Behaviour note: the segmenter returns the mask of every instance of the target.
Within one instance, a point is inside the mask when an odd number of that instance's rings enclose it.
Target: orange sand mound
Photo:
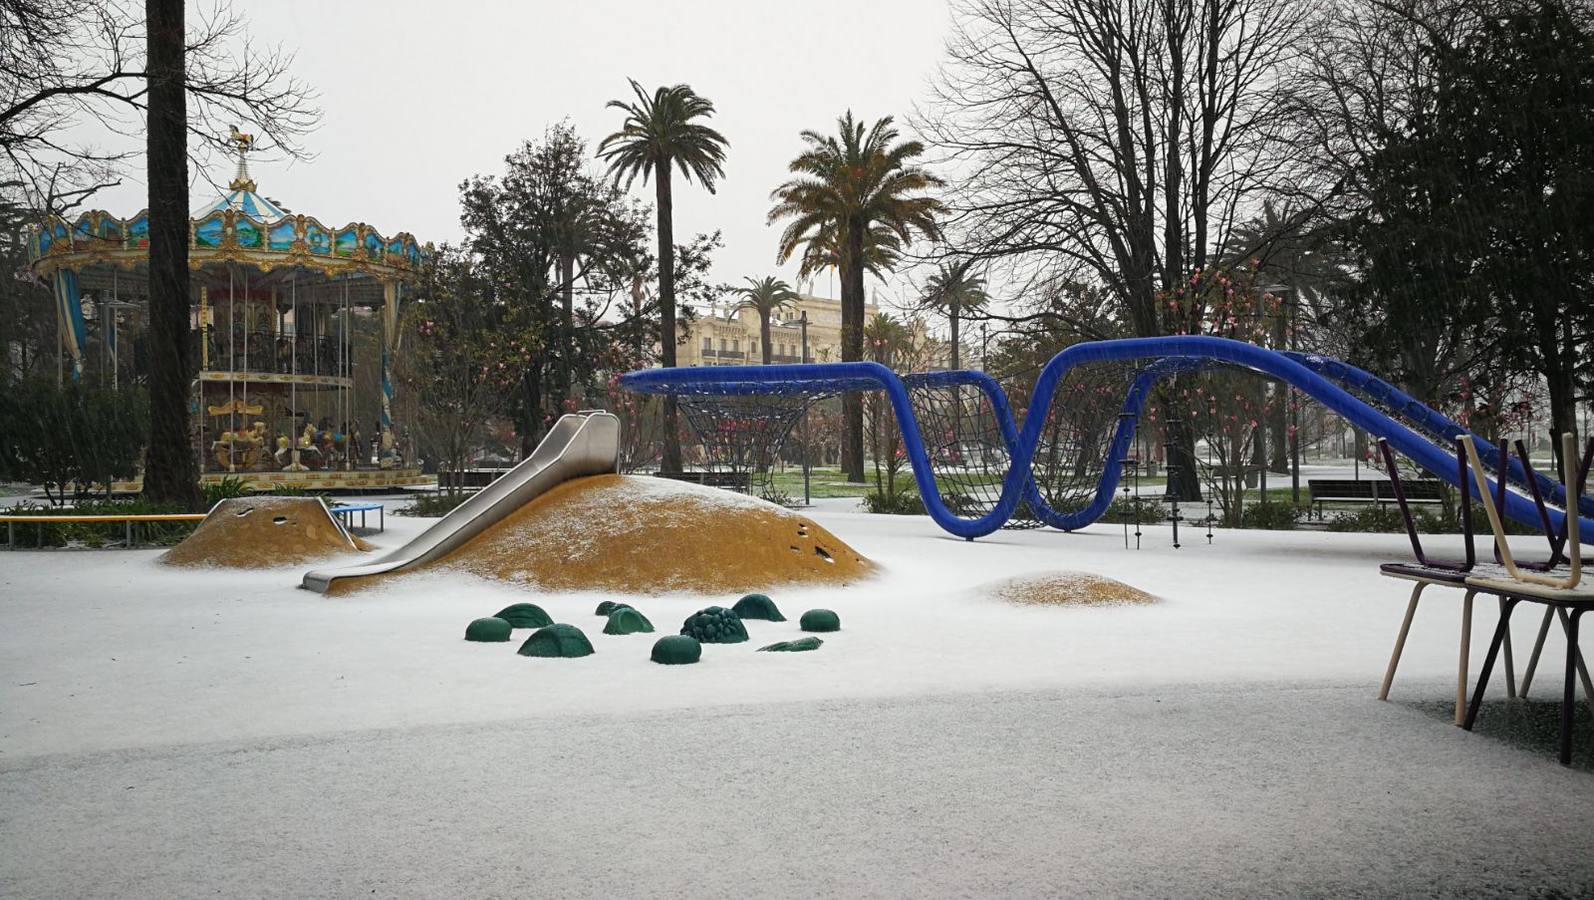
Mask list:
[[[317,497],[238,497],[221,501],[187,538],[169,550],[159,559],[164,564],[182,566],[212,566],[232,568],[265,568],[323,559],[334,554],[368,550],[370,545],[350,535]]]
[[[736,593],[795,583],[850,583],[872,574],[874,565],[812,520],[773,504],[730,492],[648,476],[601,475],[567,481],[524,506],[434,566],[470,571],[483,577],[550,590],[604,590],[640,594],[692,591]]]
[[[1138,605],[1158,603],[1158,598],[1122,582],[1094,574],[1074,571],[1060,571],[1012,579],[996,585],[991,591],[997,598],[1009,602],[1030,605],[1071,606]]]

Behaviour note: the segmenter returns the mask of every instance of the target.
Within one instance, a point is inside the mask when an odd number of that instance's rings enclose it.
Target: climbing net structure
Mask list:
[[[781,450],[793,428],[802,418],[811,404],[825,394],[778,394],[764,393],[735,395],[692,391],[676,397],[679,408],[702,444],[704,469],[722,476],[721,481],[773,502],[785,504],[791,499],[777,486],[774,475],[781,461]]]
[[[1003,420],[996,403],[1001,391],[994,381],[979,378],[977,372],[911,374],[902,378],[926,457],[943,500],[948,507],[963,516],[983,516],[999,506],[1004,478],[1012,463],[1010,441],[1003,436]],[[1038,527],[1041,523],[1023,503],[1003,525],[1009,528]]]
[[[1028,514],[1052,527],[1070,531],[1094,522],[1106,512],[1130,455],[1136,427],[1154,385],[1182,374],[1215,366],[1248,371],[1292,386],[1360,429],[1382,439],[1436,477],[1456,483],[1452,441],[1467,430],[1359,369],[1325,358],[1283,353],[1243,342],[1211,336],[1169,336],[1080,343],[1061,351],[1039,371],[1019,425],[1001,388],[989,376],[975,372],[944,372],[902,377],[879,364],[866,362],[658,369],[628,373],[621,386],[641,393],[674,394],[684,403],[705,403],[695,397],[751,397],[767,407],[772,397],[786,397],[797,410],[818,397],[854,390],[882,390],[890,401],[926,512],[946,531],[967,538],[982,536]],[[788,432],[796,417],[767,410],[750,431],[760,437],[726,445],[742,462],[776,452],[768,442]],[[1594,536],[1594,499],[1566,497],[1564,489],[1542,476],[1534,480],[1545,500],[1579,512],[1584,532]],[[1542,521],[1533,501],[1519,491],[1505,491],[1504,514],[1535,527]],[[1472,435],[1497,477],[1527,483],[1525,470]],[[1565,513],[1550,510],[1551,524],[1559,529]],[[704,420],[709,425],[730,415],[718,412]],[[1109,399],[1123,397],[1115,412]]]

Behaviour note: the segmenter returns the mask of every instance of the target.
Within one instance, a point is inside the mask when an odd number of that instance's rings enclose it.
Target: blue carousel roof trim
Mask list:
[[[274,221],[288,215],[287,212],[268,199],[250,190],[230,190],[213,202],[194,213],[192,218],[199,219],[215,212],[230,209],[236,212],[241,212],[255,219]]]

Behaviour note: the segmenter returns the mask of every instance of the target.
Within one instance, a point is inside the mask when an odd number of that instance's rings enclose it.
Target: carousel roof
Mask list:
[[[354,222],[339,228],[330,227],[311,216],[295,214],[259,193],[243,159],[252,138],[235,132],[232,138],[240,144],[237,174],[221,197],[194,212],[190,224],[190,261],[196,267],[212,262],[243,262],[267,271],[284,266],[310,267],[331,275],[337,273],[364,274],[405,281],[430,255],[430,247],[423,247],[406,231],[387,238],[366,224]],[[76,271],[88,266],[112,264],[132,269],[147,259],[149,215],[147,209],[126,220],[100,210],[80,214],[74,221],[54,218],[28,236],[30,256],[35,273],[43,276],[62,269]]]
[[[269,199],[258,194],[252,189],[231,188],[213,202],[194,212],[193,218],[201,219],[215,212],[226,210],[231,210],[261,220],[275,220],[289,215],[287,211]]]

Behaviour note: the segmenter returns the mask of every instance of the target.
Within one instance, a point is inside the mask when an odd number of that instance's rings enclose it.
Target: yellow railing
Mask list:
[[[205,518],[205,514],[173,514],[76,515],[67,514],[55,515],[22,515],[8,514],[0,515],[0,522],[6,523],[7,549],[17,549],[16,528],[17,523],[35,523],[39,525],[39,547],[43,545],[43,526],[51,524],[96,523],[120,523],[124,524],[125,546],[130,548],[136,545],[136,524],[143,522],[197,522]]]

